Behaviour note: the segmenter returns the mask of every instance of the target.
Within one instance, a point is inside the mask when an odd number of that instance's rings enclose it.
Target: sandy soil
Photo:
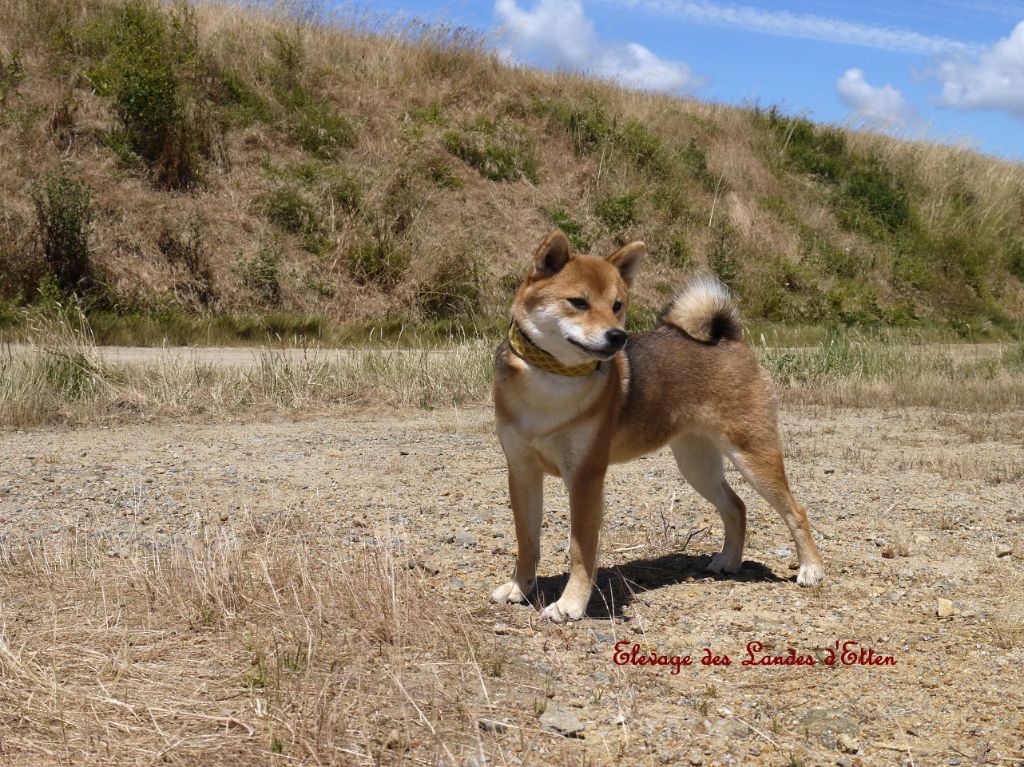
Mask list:
[[[502,457],[487,408],[461,411],[354,414],[301,421],[159,425],[5,433],[0,464],[0,544],[70,533],[119,541],[193,534],[202,526],[237,526],[246,515],[271,516],[297,506],[324,508],[322,525],[344,531],[353,548],[382,540],[423,569],[439,601],[464,605],[480,635],[504,650],[502,674],[486,681],[497,719],[536,704],[542,726],[564,732],[580,727],[578,748],[597,764],[615,761],[624,750],[644,764],[889,765],[1024,764],[1022,581],[1021,437],[991,421],[929,411],[834,411],[807,408],[782,414],[789,472],[796,496],[807,506],[829,573],[818,591],[796,587],[794,548],[780,519],[731,471],[731,480],[749,507],[748,546],[740,575],[709,578],[702,572],[722,537],[716,513],[682,482],[667,451],[615,468],[610,474],[599,583],[586,620],[566,627],[542,623],[535,608],[489,605],[487,596],[511,571],[514,540]],[[556,598],[567,567],[566,493],[549,478],[539,604]],[[692,656],[694,665],[680,669],[614,664],[615,646],[621,641],[672,656]],[[896,661],[894,666],[826,665],[821,661],[836,642],[854,641]],[[765,654],[818,656],[814,667],[743,667],[748,642],[763,642]],[[486,748],[514,754],[520,739],[513,728],[481,726]],[[705,647],[732,660],[726,668],[701,665]],[[522,763],[544,762],[543,740],[538,755],[519,754]]]

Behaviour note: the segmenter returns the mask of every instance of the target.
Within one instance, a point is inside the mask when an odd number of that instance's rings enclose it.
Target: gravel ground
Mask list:
[[[718,515],[682,482],[667,451],[611,469],[599,583],[586,620],[570,626],[544,625],[531,607],[490,606],[486,595],[509,575],[515,546],[501,454],[489,409],[333,416],[299,421],[153,425],[5,433],[0,468],[0,546],[68,534],[106,538],[111,544],[195,534],[201,527],[232,526],[295,508],[311,507],[356,546],[382,541],[423,568],[439,601],[467,609],[482,637],[502,648],[507,659],[488,692],[498,712],[530,704],[547,730],[578,737],[591,762],[632,761],[655,764],[1024,765],[1022,541],[1021,437],[992,421],[929,411],[792,409],[782,415],[789,473],[796,497],[807,506],[828,571],[825,587],[812,591],[796,587],[794,548],[780,519],[732,471],[729,477],[749,508],[748,546],[740,575],[709,578],[702,571],[722,538]],[[540,603],[556,598],[567,568],[567,498],[556,480],[548,479]],[[896,661],[892,666],[826,665],[820,661],[835,642],[854,641]],[[615,665],[615,646],[622,641],[668,656],[692,656],[692,667]],[[762,654],[818,657],[814,666],[743,667],[748,642],[763,642]],[[494,742],[518,740],[510,729],[481,725]],[[732,660],[729,666],[703,666],[704,648]]]

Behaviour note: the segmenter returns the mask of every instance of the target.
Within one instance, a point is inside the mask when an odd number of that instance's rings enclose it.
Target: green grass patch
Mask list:
[[[242,273],[245,284],[261,303],[270,306],[278,306],[281,302],[281,267],[282,257],[278,249],[268,246],[262,246],[254,257],[242,264]]]
[[[473,168],[486,179],[497,182],[510,182],[524,179],[534,184],[540,183],[539,162],[532,139],[521,124],[506,122],[495,124],[485,121],[479,121],[471,127],[461,130],[450,130],[443,135],[443,144],[447,150]]]
[[[553,225],[565,234],[574,250],[581,252],[588,252],[592,243],[592,239],[588,234],[583,223],[562,207],[554,207],[544,211]]]
[[[308,103],[301,108],[293,121],[292,132],[302,149],[311,156],[321,160],[329,161],[337,159],[342,149],[354,146],[356,142],[356,130],[348,119],[334,111],[329,105],[321,103]]]
[[[365,285],[374,285],[384,290],[392,290],[405,278],[409,265],[409,255],[406,249],[392,237],[384,235],[376,235],[365,239],[350,248],[345,257],[345,264],[350,274],[357,283]]]
[[[298,189],[288,186],[281,186],[270,191],[261,198],[260,205],[268,221],[285,231],[294,234],[312,234],[318,231],[320,227],[319,217],[314,206]]]
[[[621,195],[607,197],[597,201],[594,207],[594,214],[611,232],[620,232],[636,223],[636,206],[640,195],[636,193],[629,193]]]

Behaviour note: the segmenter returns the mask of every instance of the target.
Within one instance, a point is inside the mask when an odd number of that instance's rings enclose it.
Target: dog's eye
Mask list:
[[[621,310],[623,305],[621,301],[616,301],[613,305],[613,313],[617,313]]]
[[[589,308],[589,303],[585,299],[581,298],[568,298],[568,302],[575,308],[582,311]]]

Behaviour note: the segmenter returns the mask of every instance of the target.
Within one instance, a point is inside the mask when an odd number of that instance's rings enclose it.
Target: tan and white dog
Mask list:
[[[532,268],[514,298],[509,336],[497,350],[494,396],[498,437],[508,462],[508,480],[518,546],[517,561],[510,581],[493,591],[495,602],[523,602],[535,587],[540,548],[544,474],[562,477],[569,493],[571,522],[569,580],[560,598],[545,608],[544,615],[557,622],[582,618],[596,578],[599,537],[604,508],[603,485],[609,464],[630,460],[669,444],[684,478],[720,512],[725,528],[724,546],[707,567],[712,572],[736,573],[742,564],[746,522],[745,505],[724,480],[723,457],[728,457],[752,486],[780,513],[794,540],[799,561],[798,584],[815,587],[825,573],[803,509],[789,491],[776,423],[776,403],[769,377],[742,338],[737,312],[725,288],[713,278],[694,281],[667,307],[657,329],[627,336],[623,328],[630,286],[645,252],[644,243],[634,241],[605,258],[571,254],[566,237],[558,230],[546,238],[534,254]]]

